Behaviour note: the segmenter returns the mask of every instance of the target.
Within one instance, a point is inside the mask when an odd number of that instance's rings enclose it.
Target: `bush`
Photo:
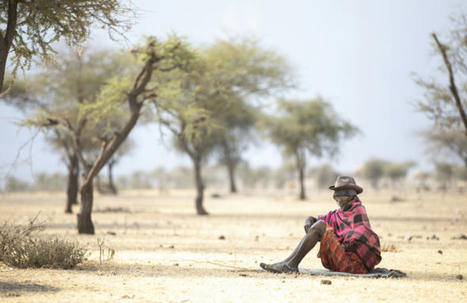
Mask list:
[[[31,267],[38,268],[58,268],[69,269],[82,262],[86,251],[76,243],[58,239],[40,239],[32,235],[35,231],[42,230],[44,227],[35,225],[33,221],[27,226],[14,225],[9,223],[4,223],[0,228],[0,260],[9,266],[13,266],[21,268],[27,268]]]

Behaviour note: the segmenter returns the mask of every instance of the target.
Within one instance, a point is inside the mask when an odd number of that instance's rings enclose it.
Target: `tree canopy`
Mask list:
[[[9,0],[0,2],[0,94],[3,90],[3,85],[8,56],[11,52],[12,75],[14,75],[18,68],[23,69],[29,68],[33,58],[37,56],[42,60],[48,61],[55,52],[55,42],[62,40],[69,45],[80,45],[89,35],[90,31],[93,26],[107,29],[111,37],[125,32],[133,23],[131,18],[134,12],[131,1],[111,0],[58,0],[54,1],[46,0]]]
[[[340,144],[343,140],[354,136],[357,132],[357,128],[349,122],[339,117],[330,104],[319,96],[310,100],[279,100],[279,114],[277,117],[271,116],[264,119],[266,130],[273,142],[281,148],[285,156],[294,158],[299,173],[300,189],[300,199],[306,199],[303,181],[307,155],[319,158],[325,155],[332,156],[336,154],[340,149]]]

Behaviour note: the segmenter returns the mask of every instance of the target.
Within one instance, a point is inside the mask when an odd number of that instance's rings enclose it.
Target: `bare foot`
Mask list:
[[[260,267],[267,271],[275,273],[299,273],[298,268],[289,266],[286,262],[278,262],[280,263],[270,264],[260,263]]]

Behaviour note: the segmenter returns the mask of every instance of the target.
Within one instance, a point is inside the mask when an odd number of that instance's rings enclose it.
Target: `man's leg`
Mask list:
[[[324,234],[326,230],[326,223],[323,221],[318,221],[312,225],[308,232],[300,242],[292,254],[283,261],[278,263],[272,264],[267,264],[261,263],[260,266],[264,269],[268,271],[280,273],[281,272],[294,272],[298,271],[298,265],[310,250],[320,241]]]

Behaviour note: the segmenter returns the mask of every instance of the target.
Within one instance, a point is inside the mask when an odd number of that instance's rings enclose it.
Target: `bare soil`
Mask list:
[[[409,277],[400,279],[375,279],[347,277],[324,277],[289,274],[273,274],[259,271],[258,263],[279,261],[287,256],[303,236],[303,222],[306,216],[322,214],[337,207],[328,192],[309,193],[310,199],[305,202],[297,201],[293,196],[282,193],[223,195],[214,199],[209,192],[205,205],[211,216],[195,216],[194,211],[194,191],[172,191],[161,194],[157,191],[126,191],[117,196],[96,196],[93,217],[97,235],[78,235],[76,229],[76,215],[65,215],[65,195],[56,193],[7,194],[0,195],[0,221],[8,220],[17,223],[25,223],[40,211],[39,221],[45,221],[47,227],[41,236],[65,238],[87,246],[90,252],[85,263],[71,270],[33,269],[15,269],[0,263],[0,302],[282,302],[381,302],[466,302],[467,240],[458,237],[467,234],[467,194],[430,194],[398,193],[404,201],[391,202],[391,193],[364,193],[360,196],[367,209],[373,228],[380,236],[384,249],[382,262],[378,266],[405,271]],[[312,269],[323,268],[316,255],[317,247],[302,262],[301,267]],[[103,241],[104,252],[100,254],[98,239]],[[113,259],[108,258],[113,249],[115,253]]]

